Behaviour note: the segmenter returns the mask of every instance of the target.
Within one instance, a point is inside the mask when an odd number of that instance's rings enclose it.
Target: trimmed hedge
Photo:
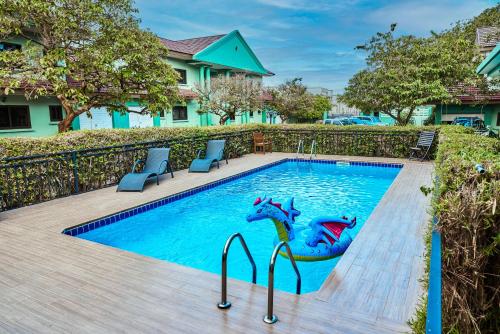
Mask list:
[[[473,134],[460,132],[460,127],[444,127],[441,132],[439,147],[436,160],[436,174],[438,178],[437,198],[434,203],[434,211],[439,221],[438,227],[442,237],[442,286],[443,332],[476,333],[500,333],[500,327],[500,207],[500,140],[493,138],[487,138]],[[476,163],[482,163],[486,172],[480,175],[475,168]]]
[[[318,124],[296,125],[270,125],[257,124],[253,125],[173,128],[115,129],[85,130],[65,133],[54,136],[41,138],[22,137],[16,138],[0,138],[0,160],[9,157],[54,153],[64,151],[100,148],[108,146],[131,144],[152,141],[188,139],[194,137],[207,137],[242,132],[264,131],[273,141],[274,151],[287,152],[296,152],[298,139],[305,139],[305,147],[309,149],[312,139],[318,140],[318,154],[338,154],[364,156],[399,157],[403,158],[409,155],[409,145],[415,145],[421,130],[433,130],[438,131],[439,127],[403,127],[393,126],[389,127],[343,126],[322,125]]]
[[[420,131],[428,128],[408,127],[341,127],[326,125],[247,125],[197,128],[171,128],[121,129],[70,132],[47,138],[0,138],[0,179],[4,181],[0,186],[2,208],[8,209],[40,202],[76,193],[97,189],[116,184],[125,173],[129,172],[134,160],[144,159],[149,147],[168,146],[172,148],[170,160],[174,170],[187,168],[199,149],[203,149],[208,139],[227,139],[225,154],[228,158],[239,157],[253,150],[252,132],[261,131],[272,141],[274,150],[284,152],[296,152],[299,140],[303,138],[307,155],[313,139],[317,141],[317,154],[355,155],[389,157],[408,157],[409,147],[415,144]]]
[[[442,249],[442,333],[500,333],[500,328],[500,262],[499,258],[500,232],[500,211],[498,207],[500,200],[500,140],[493,138],[487,138],[475,134],[470,129],[454,126],[441,127],[436,160],[436,180],[434,185],[433,214],[438,220],[437,227],[441,235]],[[414,333],[425,333],[427,299],[425,295],[421,304],[410,324]],[[426,277],[424,281],[426,288],[428,284],[430,249],[430,230],[426,237]],[[478,173],[475,167],[479,162],[487,171],[483,174]]]

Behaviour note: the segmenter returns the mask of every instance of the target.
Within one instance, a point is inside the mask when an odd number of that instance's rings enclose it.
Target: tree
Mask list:
[[[269,102],[269,106],[276,111],[277,115],[281,118],[282,122],[286,122],[290,118],[298,119],[300,115],[306,115],[313,107],[312,95],[307,92],[307,88],[302,83],[302,78],[296,78],[292,80],[289,80],[275,88],[269,89],[273,99]]]
[[[232,76],[220,76],[211,79],[210,84],[202,85],[196,85],[195,90],[198,96],[197,100],[200,107],[198,113],[209,113],[214,114],[220,117],[219,121],[220,125],[224,125],[229,120],[241,115],[246,112],[255,112],[261,109],[262,105],[262,86],[260,81],[247,78],[243,74],[239,74]]]
[[[310,97],[312,101],[312,106],[304,110],[300,114],[296,114],[295,117],[297,121],[302,123],[305,122],[313,122],[322,119],[324,113],[329,111],[332,109],[332,105],[331,100],[327,96],[321,95],[312,95]]]
[[[394,37],[394,23],[388,33],[378,33],[367,43],[356,48],[367,51],[367,68],[354,75],[349,82],[344,94],[339,98],[342,102],[358,108],[363,111],[379,111],[395,119],[396,123],[402,125],[407,125],[417,106],[435,102],[446,103],[459,102],[455,94],[448,89],[452,87],[479,86],[484,85],[484,80],[475,74],[475,70],[481,59],[474,44],[464,32],[463,26],[457,25],[451,30],[439,34],[433,33],[431,37],[423,38],[407,35]]]
[[[168,51],[154,34],[140,29],[131,0],[0,0],[0,39],[8,39],[14,36],[21,37],[28,41],[21,51],[0,52],[0,85],[4,90],[4,94],[11,94],[18,90],[24,91],[26,98],[31,99],[47,95],[54,96],[58,99],[65,111],[65,117],[59,124],[59,131],[67,131],[75,117],[84,113],[91,114],[91,108],[106,107],[108,111],[131,112],[126,105],[133,99],[137,100],[141,108],[141,113],[155,114],[161,111],[170,109],[173,103],[178,102],[177,73],[164,61]]]

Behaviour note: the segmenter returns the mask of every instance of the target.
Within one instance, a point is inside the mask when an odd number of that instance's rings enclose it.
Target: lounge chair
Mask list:
[[[427,158],[433,143],[435,135],[435,131],[421,131],[420,135],[416,146],[410,148],[411,152],[410,155],[409,160],[417,159],[422,161]]]
[[[121,180],[116,191],[143,191],[144,185],[147,179],[154,177],[156,177],[156,182],[159,186],[159,175],[170,172],[172,177],[174,177],[172,169],[169,162],[169,156],[170,148],[150,148],[148,152],[147,158],[145,162],[144,167],[141,172],[137,172],[136,168],[139,162],[143,162],[143,160],[138,160],[134,162],[131,173],[126,174]]]
[[[219,161],[223,159],[225,143],[225,140],[209,140],[207,146],[205,157],[201,159],[201,154],[203,150],[199,150],[197,154],[197,158],[193,160],[189,168],[189,172],[208,172],[213,163],[217,163],[217,168],[219,168]],[[227,157],[225,162],[228,163]]]
[[[254,153],[260,153],[265,154],[266,150],[266,146],[268,150],[268,151],[272,153],[272,143],[270,140],[266,140],[262,132],[256,132],[258,133],[253,133],[254,147]],[[262,148],[260,149],[258,151],[258,148]]]

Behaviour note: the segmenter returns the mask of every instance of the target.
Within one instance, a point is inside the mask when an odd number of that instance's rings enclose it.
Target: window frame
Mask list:
[[[183,85],[187,85],[187,70],[185,69],[174,68],[175,71],[180,75],[180,79],[178,79],[177,83]]]
[[[63,120],[64,118],[63,114],[63,109],[61,105],[49,105],[49,118],[50,122],[54,122],[53,123],[57,122],[57,123]],[[60,108],[60,119],[53,119],[53,113],[52,115],[53,108]]]
[[[174,122],[187,121],[189,120],[188,111],[187,106],[174,106],[172,109],[172,119]],[[180,108],[181,109],[184,111],[185,111],[185,118],[176,118],[175,116],[177,111],[178,113]]]
[[[0,130],[9,130],[28,129],[32,129],[31,120],[30,110],[29,105],[0,105],[0,108],[7,108],[8,117],[9,123],[9,127],[4,127],[0,126]],[[25,111],[27,115],[27,125],[19,126],[12,126],[12,108],[25,108]]]

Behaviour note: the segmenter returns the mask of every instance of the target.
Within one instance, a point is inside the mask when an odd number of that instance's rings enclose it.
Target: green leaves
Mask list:
[[[262,105],[261,97],[262,95],[262,83],[258,80],[248,78],[244,75],[239,75],[228,76],[220,75],[211,79],[210,83],[206,83],[203,85],[196,85],[195,90],[198,96],[197,100],[200,107],[198,113],[211,113],[220,117],[220,124],[224,125],[229,118],[239,116],[246,112],[255,112],[261,109]]]
[[[454,87],[472,86],[486,89],[485,79],[475,74],[475,70],[481,59],[470,33],[470,27],[477,25],[475,20],[465,23],[458,23],[451,29],[438,34],[434,32],[429,38],[420,38],[409,35],[404,35],[397,37],[393,33],[394,27],[387,33],[378,33],[364,45],[356,47],[367,52],[367,68],[354,75],[350,80],[340,100],[345,103],[366,112],[373,111],[379,111],[388,115],[395,119],[398,124],[406,125],[410,119],[413,112],[417,106],[436,103],[459,103],[458,99],[448,89]],[[488,19],[481,19],[483,14],[478,17],[477,21],[500,25],[499,5],[494,13],[488,9]],[[457,90],[456,94],[463,93]]]
[[[314,100],[313,95],[307,92],[307,87],[302,82],[302,78],[296,78],[292,80],[289,80],[275,88],[270,89],[270,93],[273,98],[269,103],[269,107],[277,112],[282,121],[285,121],[289,119],[300,120],[307,120],[314,119],[316,114],[314,111]]]
[[[0,82],[7,87],[6,92],[11,93],[13,88],[23,88],[27,98],[35,98],[41,95],[52,95],[58,98],[66,111],[66,119],[62,121],[60,129],[65,131],[75,117],[94,108],[105,107],[111,110],[128,111],[127,103],[134,99],[138,100],[144,112],[153,113],[170,109],[172,105],[180,100],[177,89],[177,74],[165,61],[168,51],[154,34],[140,29],[138,19],[133,16],[136,12],[130,0],[61,0],[56,2],[41,0],[0,0],[0,39],[16,38],[25,42],[21,51],[0,52]]]

